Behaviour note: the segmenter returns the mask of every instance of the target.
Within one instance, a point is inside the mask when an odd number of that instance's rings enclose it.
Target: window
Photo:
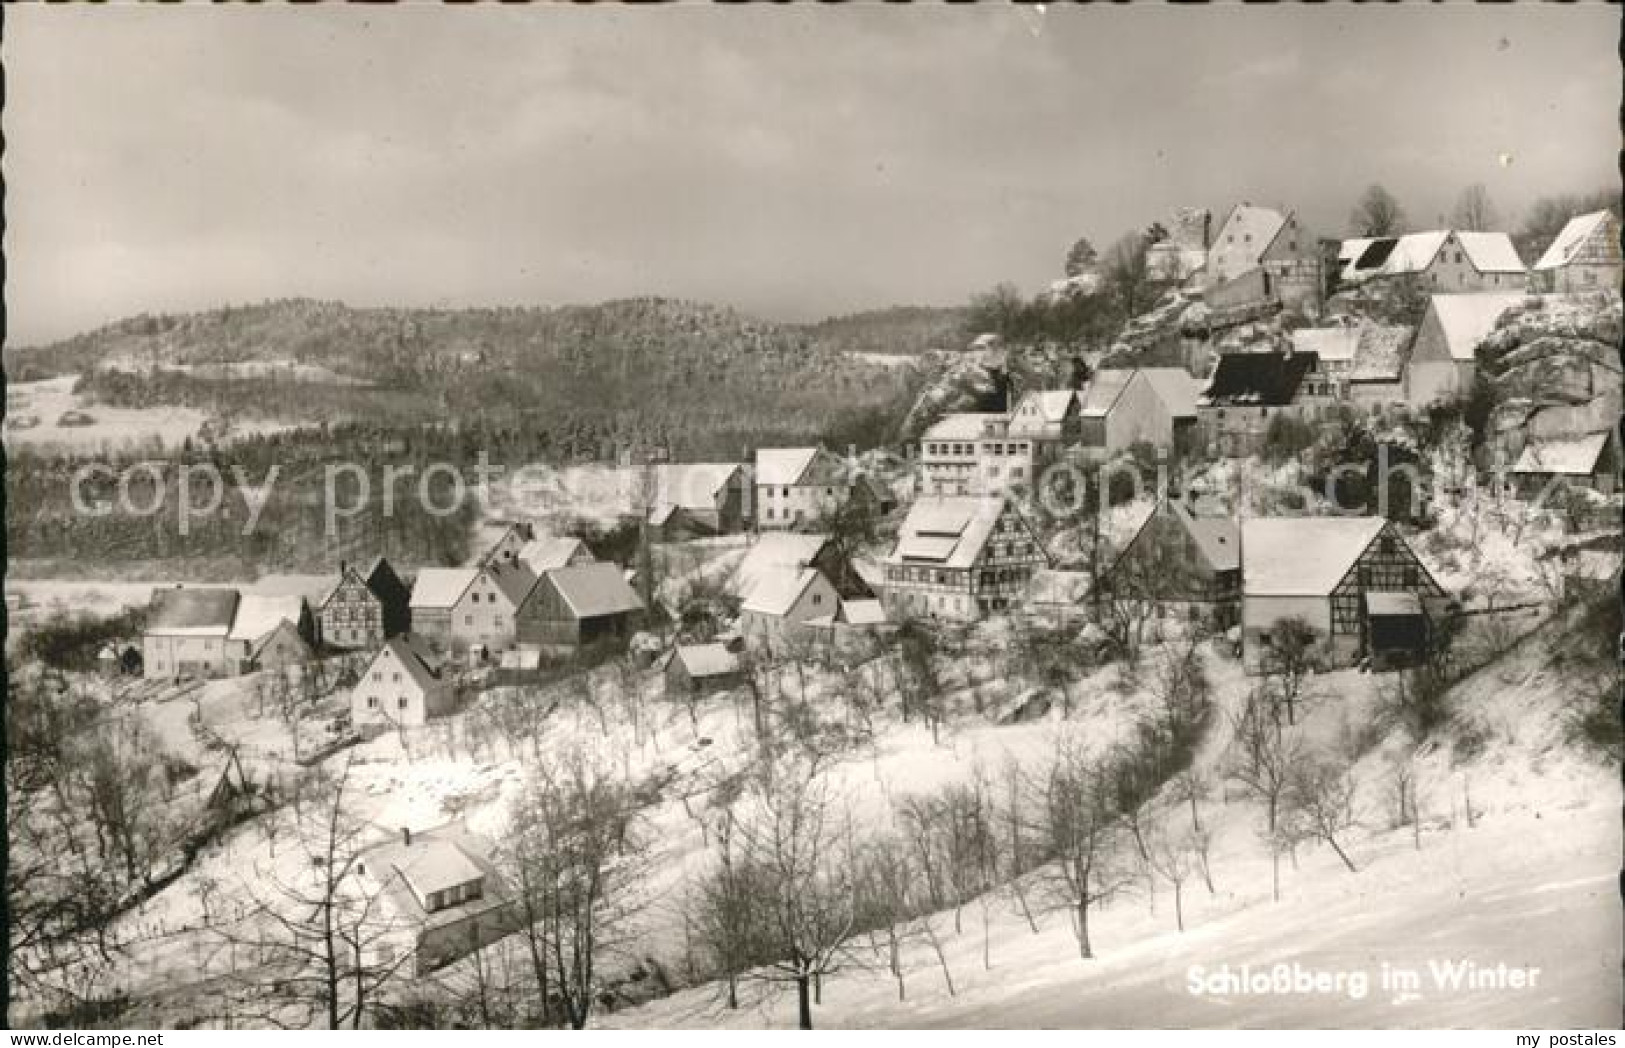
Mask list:
[[[376,709],[378,706],[378,698],[375,696],[368,696],[367,701],[367,707],[370,709]]]
[[[372,674],[372,680],[379,683],[382,679],[382,671],[374,671]],[[398,674],[396,676],[398,680]]]
[[[401,674],[397,671],[392,674],[392,682],[399,683],[401,678]]]
[[[815,592],[812,596],[812,605],[821,605],[822,601],[822,595]]]
[[[468,614],[470,615],[465,615],[465,625],[473,625],[474,618],[472,614]]]
[[[409,707],[409,701],[407,697],[402,696],[398,698],[398,709],[405,710]]]

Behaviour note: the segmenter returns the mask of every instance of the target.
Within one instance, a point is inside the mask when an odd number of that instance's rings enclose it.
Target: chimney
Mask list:
[[[339,573],[342,578],[347,572],[347,561],[342,558],[339,562]]]
[[[1090,375],[1090,370],[1088,365],[1080,355],[1075,354],[1071,357],[1069,382],[1070,388],[1074,390],[1082,390],[1088,382]]]
[[[401,827],[402,842],[404,847],[410,847],[412,842],[412,835],[410,827]]]

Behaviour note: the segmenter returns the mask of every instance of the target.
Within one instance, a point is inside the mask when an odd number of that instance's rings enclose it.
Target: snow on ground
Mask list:
[[[5,594],[22,596],[25,606],[21,616],[45,616],[57,611],[90,611],[104,615],[114,614],[124,609],[149,604],[154,589],[174,585],[174,580],[132,582],[45,580],[16,579],[8,577],[5,583]],[[269,595],[303,595],[313,604],[333,586],[334,577],[325,575],[267,575],[257,580],[231,583],[208,582],[199,585],[231,585],[246,593]]]
[[[166,448],[179,446],[186,437],[194,436],[209,416],[203,411],[182,407],[126,408],[87,403],[72,391],[78,376],[71,375],[38,381],[7,385],[7,420],[3,438],[8,446],[61,447],[81,454],[136,445],[155,440]],[[70,411],[81,411],[92,420],[88,425],[60,425],[61,416]],[[37,424],[24,428],[20,423],[26,419],[37,420]]]

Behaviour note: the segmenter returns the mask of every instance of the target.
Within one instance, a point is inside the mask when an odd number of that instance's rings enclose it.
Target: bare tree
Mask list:
[[[1298,708],[1308,701],[1307,684],[1315,669],[1318,635],[1303,619],[1294,617],[1279,620],[1266,635],[1261,656],[1261,668],[1265,681],[1265,691],[1272,704],[1272,714],[1278,721],[1283,712],[1287,725],[1295,725]]]
[[[1108,251],[1104,267],[1105,284],[1118,303],[1125,316],[1135,317],[1145,306],[1154,283],[1153,277],[1147,262],[1147,245],[1143,234],[1136,232],[1121,237]]]
[[[1166,827],[1158,826],[1147,837],[1147,862],[1153,873],[1169,883],[1174,895],[1176,926],[1179,931],[1184,932],[1183,907],[1183,887],[1193,871],[1196,846],[1190,834],[1169,831]]]
[[[1350,227],[1354,235],[1365,237],[1385,237],[1396,236],[1403,232],[1406,225],[1406,219],[1403,209],[1396,198],[1385,188],[1378,184],[1372,184],[1365,191],[1351,212]]]
[[[1475,183],[1463,189],[1457,200],[1452,216],[1452,223],[1456,229],[1467,231],[1489,231],[1494,229],[1498,221],[1497,214],[1485,186],[1481,183]]]
[[[1285,730],[1271,712],[1271,704],[1256,689],[1249,698],[1240,715],[1232,717],[1234,753],[1228,770],[1229,777],[1240,783],[1254,799],[1264,805],[1266,832],[1273,835],[1278,828],[1283,800],[1290,784],[1293,769],[1301,758],[1301,745],[1295,732]]]
[[[576,1030],[585,1027],[601,986],[599,963],[605,951],[620,946],[641,901],[641,887],[646,874],[647,846],[640,831],[636,790],[607,762],[602,764],[577,751],[549,764],[535,768],[509,820],[506,861],[512,870],[538,992],[557,1001],[563,1020]]]
[[[763,949],[775,959],[757,972],[772,985],[794,985],[797,995],[799,1028],[811,1029],[815,989],[823,979],[840,971],[856,916],[855,857],[841,847],[849,843],[826,778],[813,762],[783,759],[764,765],[750,780],[745,796],[750,810],[740,821],[744,861],[750,865],[762,915]]]
[[[1121,820],[1104,767],[1092,759],[1076,739],[1064,736],[1058,742],[1047,774],[1044,792],[1044,826],[1046,850],[1054,859],[1047,882],[1053,904],[1070,912],[1081,959],[1093,957],[1088,921],[1090,910],[1111,898],[1132,880],[1132,870],[1122,862]]]
[[[1351,873],[1358,871],[1338,840],[1355,826],[1354,799],[1357,786],[1352,770],[1345,762],[1324,757],[1300,761],[1293,770],[1286,799],[1305,835],[1328,844]]]

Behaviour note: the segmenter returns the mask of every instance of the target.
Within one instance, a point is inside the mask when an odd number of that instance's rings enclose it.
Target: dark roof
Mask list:
[[[1399,242],[1399,238],[1380,238],[1373,241],[1361,254],[1355,261],[1354,268],[1358,270],[1382,267]]]
[[[403,603],[409,600],[409,590],[385,557],[380,555],[374,561],[362,577],[368,589],[382,601]]]
[[[1200,403],[1215,405],[1285,406],[1293,402],[1305,376],[1319,366],[1319,356],[1313,352],[1289,353],[1235,353],[1222,355]]]
[[[147,632],[162,632],[167,630],[209,628],[229,629],[234,619],[239,597],[238,590],[221,588],[189,588],[178,587],[171,589],[154,589],[146,626]]]

